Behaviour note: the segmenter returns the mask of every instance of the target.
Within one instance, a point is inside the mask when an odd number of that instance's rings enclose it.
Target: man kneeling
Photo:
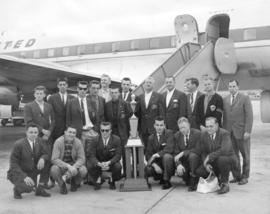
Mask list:
[[[174,143],[173,132],[165,129],[165,123],[163,117],[156,117],[154,125],[155,133],[149,136],[145,155],[148,162],[145,168],[145,176],[148,183],[148,178],[153,176],[154,180],[160,180],[160,184],[163,184],[162,189],[169,189],[171,186],[170,179],[174,172],[174,163],[172,154],[173,154]]]
[[[116,189],[115,185],[115,181],[121,180],[121,171],[122,167],[120,163],[122,149],[121,148],[121,142],[119,137],[115,135],[111,134],[112,131],[110,122],[101,122],[100,128],[101,136],[97,137],[95,141],[90,144],[87,144],[86,152],[87,160],[88,171],[91,179],[94,184],[95,191],[101,189],[101,184],[104,182],[103,175],[107,173],[107,175],[111,173],[111,177],[109,180],[110,189]]]
[[[38,127],[34,124],[28,124],[26,130],[26,138],[23,138],[15,142],[14,147],[11,153],[10,160],[10,167],[7,176],[10,181],[14,184],[14,199],[22,199],[21,193],[28,193],[32,191],[35,191],[36,196],[50,197],[50,194],[44,190],[44,186],[49,176],[49,156],[47,152],[46,146],[42,140],[42,139],[38,137]],[[39,174],[40,176],[39,182],[38,184],[37,177]]]
[[[76,129],[70,126],[66,128],[63,136],[60,137],[55,141],[52,153],[52,161],[51,159],[53,165],[50,173],[53,178],[57,181],[60,188],[60,194],[67,194],[66,180],[70,180],[71,187],[69,191],[76,192],[82,180],[87,174],[87,170],[84,165],[85,161],[85,155],[82,143],[76,136]]]

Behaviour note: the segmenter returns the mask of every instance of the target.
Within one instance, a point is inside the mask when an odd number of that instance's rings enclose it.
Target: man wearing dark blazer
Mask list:
[[[166,128],[172,130],[174,133],[178,131],[177,120],[181,117],[187,117],[188,113],[187,97],[186,97],[185,93],[182,92],[176,89],[175,88],[175,79],[172,75],[171,77],[166,77],[165,82],[167,90],[168,91],[164,92],[162,96],[163,96],[162,100],[165,120]]]
[[[230,94],[224,98],[224,115],[223,120],[224,128],[229,131],[231,135],[232,143],[238,161],[236,169],[233,170],[233,174],[234,178],[231,182],[237,182],[241,185],[248,183],[248,181],[250,170],[250,137],[252,128],[253,120],[253,112],[251,102],[249,96],[243,94],[239,92],[239,84],[237,80],[231,80],[228,87]],[[243,161],[242,170],[240,165],[240,157],[239,152],[241,153]],[[241,171],[243,172],[241,176]]]
[[[131,79],[127,77],[126,77],[122,79],[121,86],[121,94],[120,98],[122,98],[125,102],[130,103],[132,101],[131,96],[132,95],[131,90]]]
[[[220,187],[218,194],[223,194],[229,192],[229,185],[228,181],[230,172],[235,166],[237,162],[236,157],[234,153],[230,136],[230,133],[224,129],[220,128],[216,118],[214,117],[208,117],[205,122],[207,131],[202,133],[202,135],[199,149],[197,150],[197,154],[200,154],[203,164],[196,169],[196,175],[199,177],[203,177],[206,178],[212,170],[219,179]]]
[[[26,130],[26,137],[16,141],[12,150],[10,158],[10,164],[9,169],[7,173],[7,177],[14,185],[14,199],[22,199],[21,193],[29,193],[34,190],[36,196],[50,197],[50,194],[45,191],[44,188],[48,180],[49,174],[49,155],[45,145],[41,138],[38,137],[39,131],[37,125],[33,124],[28,124]],[[40,176],[39,182],[38,184],[37,177],[39,174]]]
[[[91,80],[89,84],[89,91],[90,93],[88,97],[89,98],[91,102],[93,107],[95,108],[96,114],[96,118],[94,126],[95,126],[97,131],[98,129],[99,131],[100,123],[105,120],[105,99],[102,97],[98,95],[100,88],[100,83],[96,80]]]
[[[188,191],[195,191],[197,182],[195,171],[198,167],[200,163],[200,158],[198,154],[196,154],[196,149],[199,147],[200,143],[201,132],[198,129],[190,128],[190,124],[187,118],[183,117],[178,119],[178,123],[179,131],[174,134],[175,143],[174,152],[174,158],[176,166],[176,175],[181,176],[188,186]]]
[[[153,91],[154,81],[155,81],[153,77],[150,77],[146,79],[144,83],[144,87],[145,93],[137,97],[137,102],[134,114],[138,119],[138,131],[143,144],[146,150],[147,146],[148,137],[155,132],[154,126],[153,126],[155,121],[154,121],[157,116],[162,116],[163,114],[162,103],[162,99],[161,95],[156,92]]]
[[[185,80],[185,86],[187,90],[188,94],[187,96],[188,106],[188,117],[191,127],[191,128],[195,128],[200,130],[199,124],[196,123],[196,112],[195,112],[198,101],[198,99],[203,93],[199,91],[198,90],[199,82],[197,78],[192,77]]]
[[[102,122],[100,128],[101,135],[97,137],[93,143],[87,145],[86,152],[87,163],[88,171],[90,175],[91,179],[95,186],[95,190],[99,190],[101,188],[101,184],[104,182],[102,176],[103,172],[112,172],[111,179],[109,181],[110,189],[115,189],[115,181],[121,180],[121,171],[122,167],[120,163],[121,155],[121,142],[119,137],[110,133],[112,132],[111,128],[111,122]]]
[[[221,96],[214,91],[214,82],[212,78],[208,78],[204,80],[204,85],[206,94],[203,94],[203,95],[199,97],[196,107],[195,111],[196,117],[196,122],[202,131],[205,130],[205,119],[208,117],[214,117],[216,118],[218,122],[220,127],[222,127],[223,104],[223,100]]]
[[[68,84],[68,79],[66,78],[60,78],[58,79],[57,80],[57,86],[59,90],[59,92],[54,94],[49,97],[48,101],[51,105],[53,109],[55,116],[55,127],[52,133],[52,140],[54,141],[59,137],[63,135],[66,127],[66,106],[69,101],[74,98],[73,96],[68,94],[67,92]]]
[[[124,177],[126,174],[126,167],[125,150],[125,146],[127,143],[129,137],[130,131],[130,126],[129,119],[132,115],[133,113],[129,104],[127,103],[122,99],[120,99],[120,95],[119,88],[111,88],[111,92],[112,100],[111,100],[105,104],[105,115],[106,121],[109,121],[112,125],[112,134],[116,135],[120,137],[122,150],[122,154],[124,171]]]
[[[173,131],[165,129],[165,123],[163,117],[160,116],[155,118],[154,129],[155,127],[155,132],[149,136],[146,150],[145,157],[147,161],[147,165],[145,168],[145,176],[148,184],[148,177],[152,177],[156,180],[160,180],[160,184],[163,184],[162,189],[168,189],[172,186],[170,182],[170,179],[174,172],[173,150],[174,148],[174,140]]]
[[[78,94],[77,98],[72,99],[71,101],[67,103],[66,116],[66,122],[67,126],[71,126],[77,129],[77,136],[80,140],[82,133],[83,129],[85,131],[93,129],[96,130],[98,129],[97,124],[95,127],[96,121],[96,112],[92,102],[86,96],[86,94],[88,90],[88,83],[85,81],[79,81],[77,84],[77,88]]]

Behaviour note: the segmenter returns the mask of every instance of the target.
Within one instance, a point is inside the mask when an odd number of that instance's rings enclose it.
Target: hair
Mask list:
[[[81,85],[85,85],[88,86],[88,82],[86,81],[78,81],[77,84],[78,87],[81,83]]]
[[[185,117],[180,117],[177,122],[179,124],[186,123],[190,124],[188,119]]]
[[[40,86],[36,86],[34,89],[34,92],[39,91],[44,91],[42,92],[46,93],[46,89],[45,86],[39,85]]]
[[[111,122],[107,121],[103,121],[100,123],[100,127],[103,126],[108,126],[112,127]]]
[[[175,77],[173,76],[168,76],[166,77],[165,78],[165,79],[172,78],[175,83]]]
[[[149,80],[154,83],[155,81],[155,79],[151,76],[147,77],[144,82],[144,83],[148,80]]]
[[[116,86],[112,87],[111,86],[111,90],[119,89],[118,90],[120,93],[120,88]]]
[[[68,125],[67,127],[66,125],[65,131],[66,131],[70,128],[75,129],[77,132],[77,128],[73,125]]]
[[[59,82],[66,82],[68,85],[68,78],[66,77],[60,77],[62,78],[57,78],[57,84],[59,84]]]
[[[37,125],[33,123],[28,123],[30,124],[27,124],[25,128],[26,128],[27,131],[29,128],[37,128],[38,130],[38,126]]]
[[[231,79],[230,81],[229,79],[229,83],[234,82],[238,85],[236,86],[239,86],[239,81],[235,79]]]
[[[121,82],[126,81],[130,81],[131,83],[131,79],[128,77],[124,77]]]
[[[90,88],[93,84],[98,85],[100,86],[100,82],[96,80],[92,80],[89,82],[89,86]]]
[[[191,81],[191,84],[195,84],[197,88],[199,85],[199,80],[197,78],[191,77],[192,78],[188,78],[184,81],[186,82]]]
[[[156,116],[158,117],[155,117],[155,121],[164,121],[165,123],[164,117],[160,116]]]
[[[111,81],[111,77],[107,74],[103,74],[102,73],[101,78],[105,77],[109,78],[110,82]]]
[[[207,117],[205,120],[205,122],[210,120],[214,120],[215,123],[219,123],[218,122],[216,117],[209,116],[211,117]]]

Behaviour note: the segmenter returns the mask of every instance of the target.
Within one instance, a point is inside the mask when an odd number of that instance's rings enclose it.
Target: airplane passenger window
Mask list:
[[[54,55],[54,49],[49,49],[48,52],[48,57],[53,57]]]
[[[159,48],[160,39],[154,38],[155,39],[150,39],[150,48]]]
[[[256,39],[256,29],[247,29],[245,30],[244,31],[243,36],[244,38],[242,39],[247,40],[252,40]]]
[[[86,54],[85,53],[85,46],[78,46],[77,50],[77,54],[80,55]]]
[[[131,41],[131,49],[133,50],[135,50],[139,49],[139,41],[137,40],[133,40],[135,41]]]
[[[171,47],[176,47],[176,37],[174,36],[172,37],[171,38]]]
[[[63,56],[68,56],[69,54],[69,47],[64,47],[62,51]]]
[[[114,42],[116,43],[112,43],[112,52],[115,52],[120,50],[120,42]]]
[[[37,50],[35,52],[34,50],[33,57],[34,58],[40,58],[40,52],[41,51]]]

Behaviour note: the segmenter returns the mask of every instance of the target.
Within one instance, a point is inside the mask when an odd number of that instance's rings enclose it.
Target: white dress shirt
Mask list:
[[[171,99],[175,90],[175,87],[174,89],[170,91],[168,90],[167,89],[166,102],[166,107],[168,107]]]
[[[40,108],[41,112],[44,113],[44,102],[40,102],[42,103],[36,101],[36,102]]]
[[[233,103],[233,97],[234,95],[234,102],[236,98],[237,94],[238,96],[238,91],[237,93],[233,95],[231,94],[230,100],[231,106]]]
[[[67,98],[67,93],[62,94],[62,93],[59,92],[62,102],[63,100],[64,106],[66,104]]]
[[[84,112],[85,118],[85,126],[83,126],[83,130],[84,129],[92,128],[93,127],[93,123],[91,121],[89,116],[87,103],[86,98],[82,98],[78,97],[80,105],[81,105],[81,101],[82,99]],[[81,107],[82,109],[82,106]]]
[[[194,106],[196,99],[198,91],[197,90],[193,92],[189,95],[191,96],[192,94],[192,99],[190,96],[190,103],[192,111],[194,110]],[[191,98],[193,102],[191,104]]]
[[[149,102],[152,95],[153,91],[152,91],[148,93],[145,93],[145,102],[146,108],[148,108]]]
[[[31,139],[27,139],[32,150],[33,151],[34,146],[35,142],[30,140]]]

